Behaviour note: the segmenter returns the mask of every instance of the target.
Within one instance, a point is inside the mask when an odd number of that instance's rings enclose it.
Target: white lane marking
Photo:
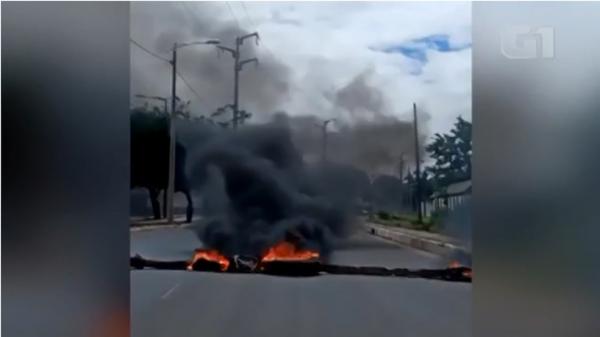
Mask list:
[[[161,296],[162,301],[163,300],[167,299],[170,294],[180,286],[181,282],[179,282],[176,284]]]

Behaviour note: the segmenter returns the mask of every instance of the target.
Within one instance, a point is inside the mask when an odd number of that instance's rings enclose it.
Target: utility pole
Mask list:
[[[174,123],[176,116],[176,102],[178,99],[176,93],[177,65],[177,49],[188,46],[195,45],[218,45],[221,41],[214,39],[201,42],[179,43],[175,42],[173,47],[171,64],[172,66],[172,81],[171,104],[171,112],[169,120],[169,133],[170,137],[169,142],[169,155],[167,195],[167,215],[168,223],[173,223],[174,217],[173,207],[175,174],[175,160],[176,138],[176,132]]]
[[[244,115],[240,116],[239,103],[239,73],[243,68],[244,65],[253,62],[258,64],[258,58],[251,58],[240,61],[240,46],[243,44],[244,40],[249,38],[254,37],[257,44],[259,39],[259,34],[256,32],[248,34],[235,38],[235,49],[227,47],[221,46],[217,46],[221,51],[225,51],[231,54],[234,59],[234,83],[233,112],[233,128],[236,129],[239,121],[243,121],[247,116],[244,112]]]
[[[178,45],[175,41],[172,53],[172,81],[171,104],[171,112],[169,120],[169,150],[168,173],[168,181],[166,194],[167,198],[167,215],[168,223],[172,224],[174,219],[173,204],[174,195],[175,165],[175,153],[176,135],[174,122],[176,117],[175,115],[176,111],[176,87],[177,65],[177,53]]]
[[[235,49],[236,51],[234,57],[234,91],[233,114],[233,129],[237,129],[238,120],[239,100],[239,74],[240,68],[239,64],[240,56],[239,48],[241,44],[241,41],[239,37],[236,37],[235,44]]]
[[[334,121],[336,120],[334,117],[333,119],[325,120],[321,125],[317,124],[316,125],[322,129],[322,163],[325,163],[327,159],[327,152],[328,138],[327,127],[329,123]]]
[[[416,103],[413,103],[414,127],[415,150],[416,172],[416,200],[418,212],[418,222],[422,224],[422,218],[421,197],[421,182],[420,161],[419,144],[418,133],[417,110]]]

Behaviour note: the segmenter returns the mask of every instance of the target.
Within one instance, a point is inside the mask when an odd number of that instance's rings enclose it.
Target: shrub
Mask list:
[[[379,211],[377,214],[380,219],[385,220],[390,220],[391,218],[390,214],[384,211]]]

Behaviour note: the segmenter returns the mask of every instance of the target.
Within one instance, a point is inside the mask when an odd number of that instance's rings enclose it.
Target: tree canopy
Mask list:
[[[466,180],[471,178],[472,135],[472,123],[465,120],[459,116],[449,134],[444,134],[436,133],[433,142],[426,146],[426,150],[435,161],[434,165],[425,169],[432,174],[435,185],[439,188],[444,187],[455,182]]]

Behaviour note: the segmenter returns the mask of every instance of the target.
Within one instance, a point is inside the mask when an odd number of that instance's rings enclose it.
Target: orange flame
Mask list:
[[[320,254],[316,251],[305,249],[300,249],[296,248],[293,244],[285,241],[283,241],[268,249],[268,250],[264,256],[262,257],[261,262],[280,261],[294,261],[303,260],[318,259]]]
[[[449,268],[460,268],[462,265],[457,261],[452,261],[451,263],[450,261]]]
[[[465,267],[457,261],[453,261],[449,264],[448,268],[458,268]],[[468,269],[462,272],[463,276],[470,278],[472,278],[472,269],[467,267]]]
[[[228,268],[230,263],[228,258],[221,254],[216,250],[200,249],[196,249],[194,255],[192,259],[188,264],[187,269],[192,271],[194,263],[202,259],[212,262],[215,262],[219,264],[221,271],[226,271]]]

